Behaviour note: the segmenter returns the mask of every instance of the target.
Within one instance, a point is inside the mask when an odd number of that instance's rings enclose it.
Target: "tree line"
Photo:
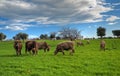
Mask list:
[[[106,35],[106,28],[102,27],[98,27],[100,28],[97,28],[97,36],[101,36],[99,37],[102,38]],[[117,36],[118,39],[120,36],[120,30],[112,30],[113,36]]]
[[[72,40],[77,39],[82,36],[79,34],[82,32],[77,29],[68,27],[65,27],[61,29],[58,33],[54,32],[50,33],[50,35],[46,34],[42,34],[38,37],[41,39],[68,39]],[[13,37],[14,40],[23,40],[23,42],[26,38],[27,40],[29,35],[25,33],[19,32],[21,33],[19,33],[14,36]],[[102,27],[98,27],[97,30],[97,36],[100,36],[98,37],[103,38],[106,34],[106,28]],[[119,37],[120,37],[120,30],[112,30],[113,35]],[[5,34],[1,32],[0,35],[0,41],[4,40],[7,36]]]

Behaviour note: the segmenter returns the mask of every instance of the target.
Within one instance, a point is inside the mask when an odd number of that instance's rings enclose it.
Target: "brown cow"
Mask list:
[[[70,50],[70,52],[71,56],[74,52],[74,43],[70,41],[68,42],[63,42],[58,44],[55,51],[54,50],[54,54],[55,56],[58,52],[62,52],[63,54],[64,56],[64,53],[65,55],[64,50]]]
[[[22,42],[19,40],[15,40],[14,43],[14,48],[16,51],[16,55],[21,55],[22,46]]]
[[[38,48],[39,50],[44,49],[44,51],[45,53],[47,49],[48,52],[50,50],[50,46],[45,42],[38,42],[37,45],[38,43]]]
[[[77,42],[77,46],[84,46],[84,43],[80,41],[81,42]]]
[[[100,45],[100,50],[104,50],[105,52],[105,44],[106,44],[104,40],[101,40]]]
[[[25,51],[26,55],[28,51],[29,52],[31,53],[32,50],[33,55],[36,54],[37,54],[38,50],[38,46],[36,41],[27,41],[25,44]]]

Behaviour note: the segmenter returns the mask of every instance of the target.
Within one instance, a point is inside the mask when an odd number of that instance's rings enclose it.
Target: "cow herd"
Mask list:
[[[30,40],[31,41],[26,41],[25,44],[25,51],[26,55],[29,51],[30,54],[37,55],[38,54],[38,50],[39,50],[43,49],[45,53],[46,52],[50,50],[50,45],[48,45],[48,43],[44,41],[45,42],[38,42]],[[62,52],[64,56],[65,53],[64,52],[66,49],[66,51],[70,51],[70,55],[74,55],[73,54],[75,51],[74,46],[75,42],[73,41],[68,41],[64,42],[58,43],[54,52],[54,56],[55,55],[59,52]],[[16,51],[16,55],[21,55],[22,46],[23,46],[21,41],[19,40],[15,40],[14,43],[14,48]],[[104,50],[105,52],[105,41],[103,40],[101,40],[100,45],[100,50]],[[77,46],[84,46],[83,42],[79,41],[81,42],[76,42],[77,44]],[[86,44],[90,44],[90,42],[88,39]]]

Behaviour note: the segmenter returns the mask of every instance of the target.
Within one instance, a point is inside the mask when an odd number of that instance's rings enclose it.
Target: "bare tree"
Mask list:
[[[76,30],[78,29],[67,27],[65,27],[61,29],[60,32],[60,37],[61,35],[64,39],[68,39],[73,40],[79,38],[81,36],[80,33],[81,31]]]

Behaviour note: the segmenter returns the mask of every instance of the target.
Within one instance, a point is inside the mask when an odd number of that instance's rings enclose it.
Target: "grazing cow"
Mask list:
[[[44,49],[44,51],[45,53],[47,49],[48,52],[50,50],[50,46],[45,42],[38,42],[37,45],[38,43],[38,48],[39,50]]]
[[[77,42],[77,46],[84,46],[84,43],[80,41],[81,42]]]
[[[14,48],[16,51],[16,55],[21,55],[22,46],[22,42],[19,40],[15,40],[14,43]]]
[[[63,42],[58,44],[55,51],[54,50],[54,54],[55,56],[58,52],[62,52],[63,54],[64,56],[64,53],[65,55],[64,50],[70,50],[70,52],[71,56],[74,52],[74,43],[70,41],[68,42]]]
[[[100,45],[100,50],[104,50],[105,52],[105,46],[106,44],[104,40],[101,40]]]
[[[32,50],[33,55],[36,54],[37,54],[38,50],[38,46],[36,41],[27,41],[25,44],[25,51],[26,55],[28,51],[29,52],[31,53]]]

